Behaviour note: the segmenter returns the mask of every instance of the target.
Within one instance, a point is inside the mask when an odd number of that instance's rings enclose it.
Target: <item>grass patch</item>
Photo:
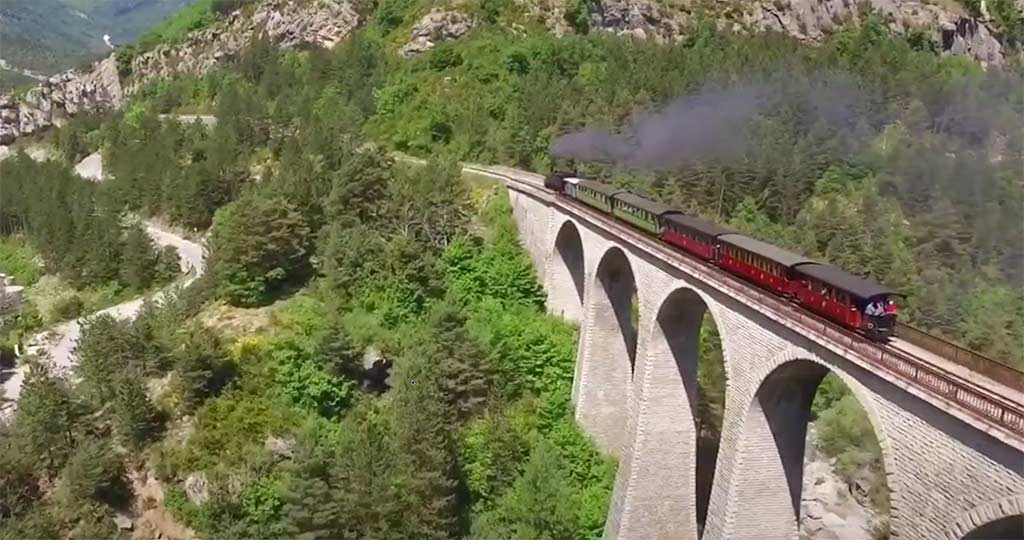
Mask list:
[[[39,254],[26,238],[22,236],[7,236],[0,239],[0,272],[13,277],[16,285],[29,286],[37,282],[44,274],[40,261]]]
[[[33,285],[26,289],[26,299],[35,306],[44,324],[51,324],[89,314],[125,301],[136,295],[117,284],[110,284],[78,290],[59,277],[52,275],[44,275]],[[65,311],[64,307],[76,296],[80,301],[79,313],[75,314]]]
[[[196,0],[184,8],[148,30],[139,39],[139,44],[142,49],[147,50],[161,43],[173,44],[184,40],[190,32],[197,30],[210,25],[217,19],[213,9],[214,0]]]

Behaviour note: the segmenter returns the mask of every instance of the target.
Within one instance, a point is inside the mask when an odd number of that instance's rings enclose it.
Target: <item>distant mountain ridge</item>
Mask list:
[[[125,43],[133,40],[146,29],[188,4],[191,0],[3,0],[0,4],[0,59],[4,60],[6,68],[0,66],[0,89],[31,79],[20,72],[26,70],[43,75],[50,75],[95,60],[110,50],[103,40],[104,34],[109,34],[114,43]]]

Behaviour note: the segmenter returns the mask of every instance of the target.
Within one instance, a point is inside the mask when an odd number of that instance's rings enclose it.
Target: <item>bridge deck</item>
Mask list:
[[[890,347],[919,359],[944,371],[952,373],[992,393],[1015,403],[1024,403],[1024,393],[1003,384],[991,378],[979,374],[964,366],[909,342],[898,338],[891,341]]]

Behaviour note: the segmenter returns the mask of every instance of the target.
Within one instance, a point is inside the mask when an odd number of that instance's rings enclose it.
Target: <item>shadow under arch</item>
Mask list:
[[[730,538],[793,538],[798,536],[808,427],[811,420],[814,398],[825,377],[832,372],[866,416],[870,432],[878,443],[881,454],[881,467],[890,471],[891,463],[885,447],[885,437],[871,403],[864,400],[855,384],[838,371],[812,360],[799,358],[788,360],[777,366],[762,380],[742,420],[741,453],[744,459],[741,469],[735,476],[737,483],[736,490],[741,500],[758,500],[756,515],[738,507]],[[885,496],[889,495],[890,486],[885,484]],[[887,477],[882,470],[881,479]]]
[[[661,444],[682,449],[684,453],[677,465],[676,473],[682,473],[679,488],[685,491],[684,498],[694,497],[694,504],[684,504],[686,509],[695,508],[696,512],[686,517],[684,527],[697,530],[697,538],[701,535],[707,515],[718,452],[727,383],[722,351],[722,344],[714,318],[703,297],[694,288],[682,287],[671,291],[660,304],[647,346],[648,369],[665,371],[646,393],[644,401],[670,415],[681,418],[676,429],[662,432]]]
[[[559,228],[549,261],[549,273],[547,281],[549,285],[549,302],[551,311],[569,320],[578,322],[582,320],[585,282],[585,255],[581,237],[577,226],[572,220],[565,220]]]
[[[946,533],[944,537],[950,540],[1017,540],[1024,539],[1024,493],[995,501],[978,506],[960,517],[950,528]]]
[[[962,537],[962,540],[1019,540],[1024,539],[1024,514],[1018,514],[1000,518],[980,526]]]
[[[634,371],[637,340],[637,331],[633,319],[633,309],[637,286],[632,267],[625,253],[619,247],[611,247],[604,253],[599,262],[589,292],[584,339],[578,372],[580,380],[578,393],[576,415],[578,421],[604,451],[618,455],[624,443],[630,383]]]

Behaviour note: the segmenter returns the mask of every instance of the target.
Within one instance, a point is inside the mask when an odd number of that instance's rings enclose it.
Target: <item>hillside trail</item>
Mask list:
[[[81,323],[87,319],[102,314],[107,314],[119,319],[131,319],[135,317],[147,298],[159,302],[166,294],[167,288],[148,296],[142,296],[70,321],[59,324],[35,335],[29,342],[28,352],[43,358],[56,372],[67,372],[75,365],[74,351],[81,332]],[[147,221],[145,230],[158,247],[173,246],[178,250],[180,267],[187,277],[177,282],[184,286],[189,284],[203,274],[205,270],[203,247],[198,243],[184,238],[167,230],[156,223]],[[19,365],[3,383],[5,401],[1,406],[0,417],[13,413],[28,366]],[[75,170],[84,178],[97,182],[103,178],[102,161],[97,153],[86,158],[76,166]],[[43,159],[48,153],[38,152]]]

